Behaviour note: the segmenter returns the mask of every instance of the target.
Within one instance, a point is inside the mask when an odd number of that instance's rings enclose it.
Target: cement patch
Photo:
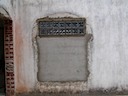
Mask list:
[[[39,51],[39,65],[38,80],[41,81],[78,81],[85,80],[87,79],[87,75],[88,73],[86,67],[86,47],[86,41],[84,36],[80,37],[46,37],[37,39],[38,43]]]

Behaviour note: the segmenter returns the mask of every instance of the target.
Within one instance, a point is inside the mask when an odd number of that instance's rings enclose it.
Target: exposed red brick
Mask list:
[[[5,63],[6,69],[5,67],[6,81],[6,96],[14,96],[14,89],[15,91],[14,87],[15,89],[14,82],[14,61],[12,60],[14,60],[13,56],[14,58],[13,54],[14,56],[13,51],[13,33],[12,29],[13,25],[12,27],[12,21],[10,20],[5,20],[4,24],[5,26],[4,30],[5,34]]]

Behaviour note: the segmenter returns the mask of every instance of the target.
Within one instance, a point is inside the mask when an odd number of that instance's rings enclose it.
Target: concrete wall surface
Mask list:
[[[80,85],[76,85],[77,87],[70,87],[70,83],[68,87],[66,87],[61,84],[64,88],[70,89],[77,90],[77,88],[80,90],[97,90],[99,89],[104,90],[108,90],[115,89],[118,91],[128,90],[128,69],[127,71],[128,65],[128,37],[127,39],[128,33],[128,9],[127,4],[128,6],[128,0],[0,0],[0,6],[6,9],[10,15],[13,21],[14,40],[15,70],[15,74],[16,92],[19,93],[32,91],[38,88],[44,90],[50,89],[50,90],[55,88],[47,87],[48,83],[42,84],[37,80],[38,64],[38,55],[36,43],[36,37],[38,32],[36,20],[40,18],[46,17],[53,14],[56,18],[59,15],[54,15],[60,13],[61,14],[68,13],[66,14],[72,14],[78,17],[86,18],[87,22],[87,33],[91,33],[93,36],[93,41],[90,41],[89,46],[89,51],[88,49],[89,54],[88,58],[89,62],[88,65],[89,75],[88,80]],[[56,83],[56,90],[61,90],[61,87]],[[70,16],[66,15],[64,16]]]
[[[39,62],[38,67],[39,65],[38,76],[38,80],[41,81],[79,81],[83,80],[84,82],[87,78],[87,73],[86,66],[86,51],[85,40],[84,36],[80,37],[56,37],[44,38],[46,37],[39,38],[37,39],[38,43],[39,53]]]

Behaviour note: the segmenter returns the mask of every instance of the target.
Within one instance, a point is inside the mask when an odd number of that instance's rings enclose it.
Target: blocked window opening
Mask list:
[[[38,21],[39,27],[39,37],[37,38],[39,54],[38,74],[38,80],[42,82],[49,81],[58,81],[62,82],[69,81],[85,81],[87,78],[88,71],[87,68],[87,47],[86,32],[85,19],[81,18],[45,18]]]

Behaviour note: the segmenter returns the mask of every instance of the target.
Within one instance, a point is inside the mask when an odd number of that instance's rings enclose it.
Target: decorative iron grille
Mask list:
[[[85,35],[85,28],[86,30],[85,23],[85,19],[81,18],[82,19],[75,18],[77,19],[73,18],[71,20],[71,18],[69,19],[65,18],[61,19],[63,18],[59,19],[61,18],[56,18],[52,19],[54,18],[50,19],[50,18],[48,19],[44,19],[40,20],[38,24],[39,24],[39,36],[78,36],[76,35],[80,36],[81,34],[81,36]]]

